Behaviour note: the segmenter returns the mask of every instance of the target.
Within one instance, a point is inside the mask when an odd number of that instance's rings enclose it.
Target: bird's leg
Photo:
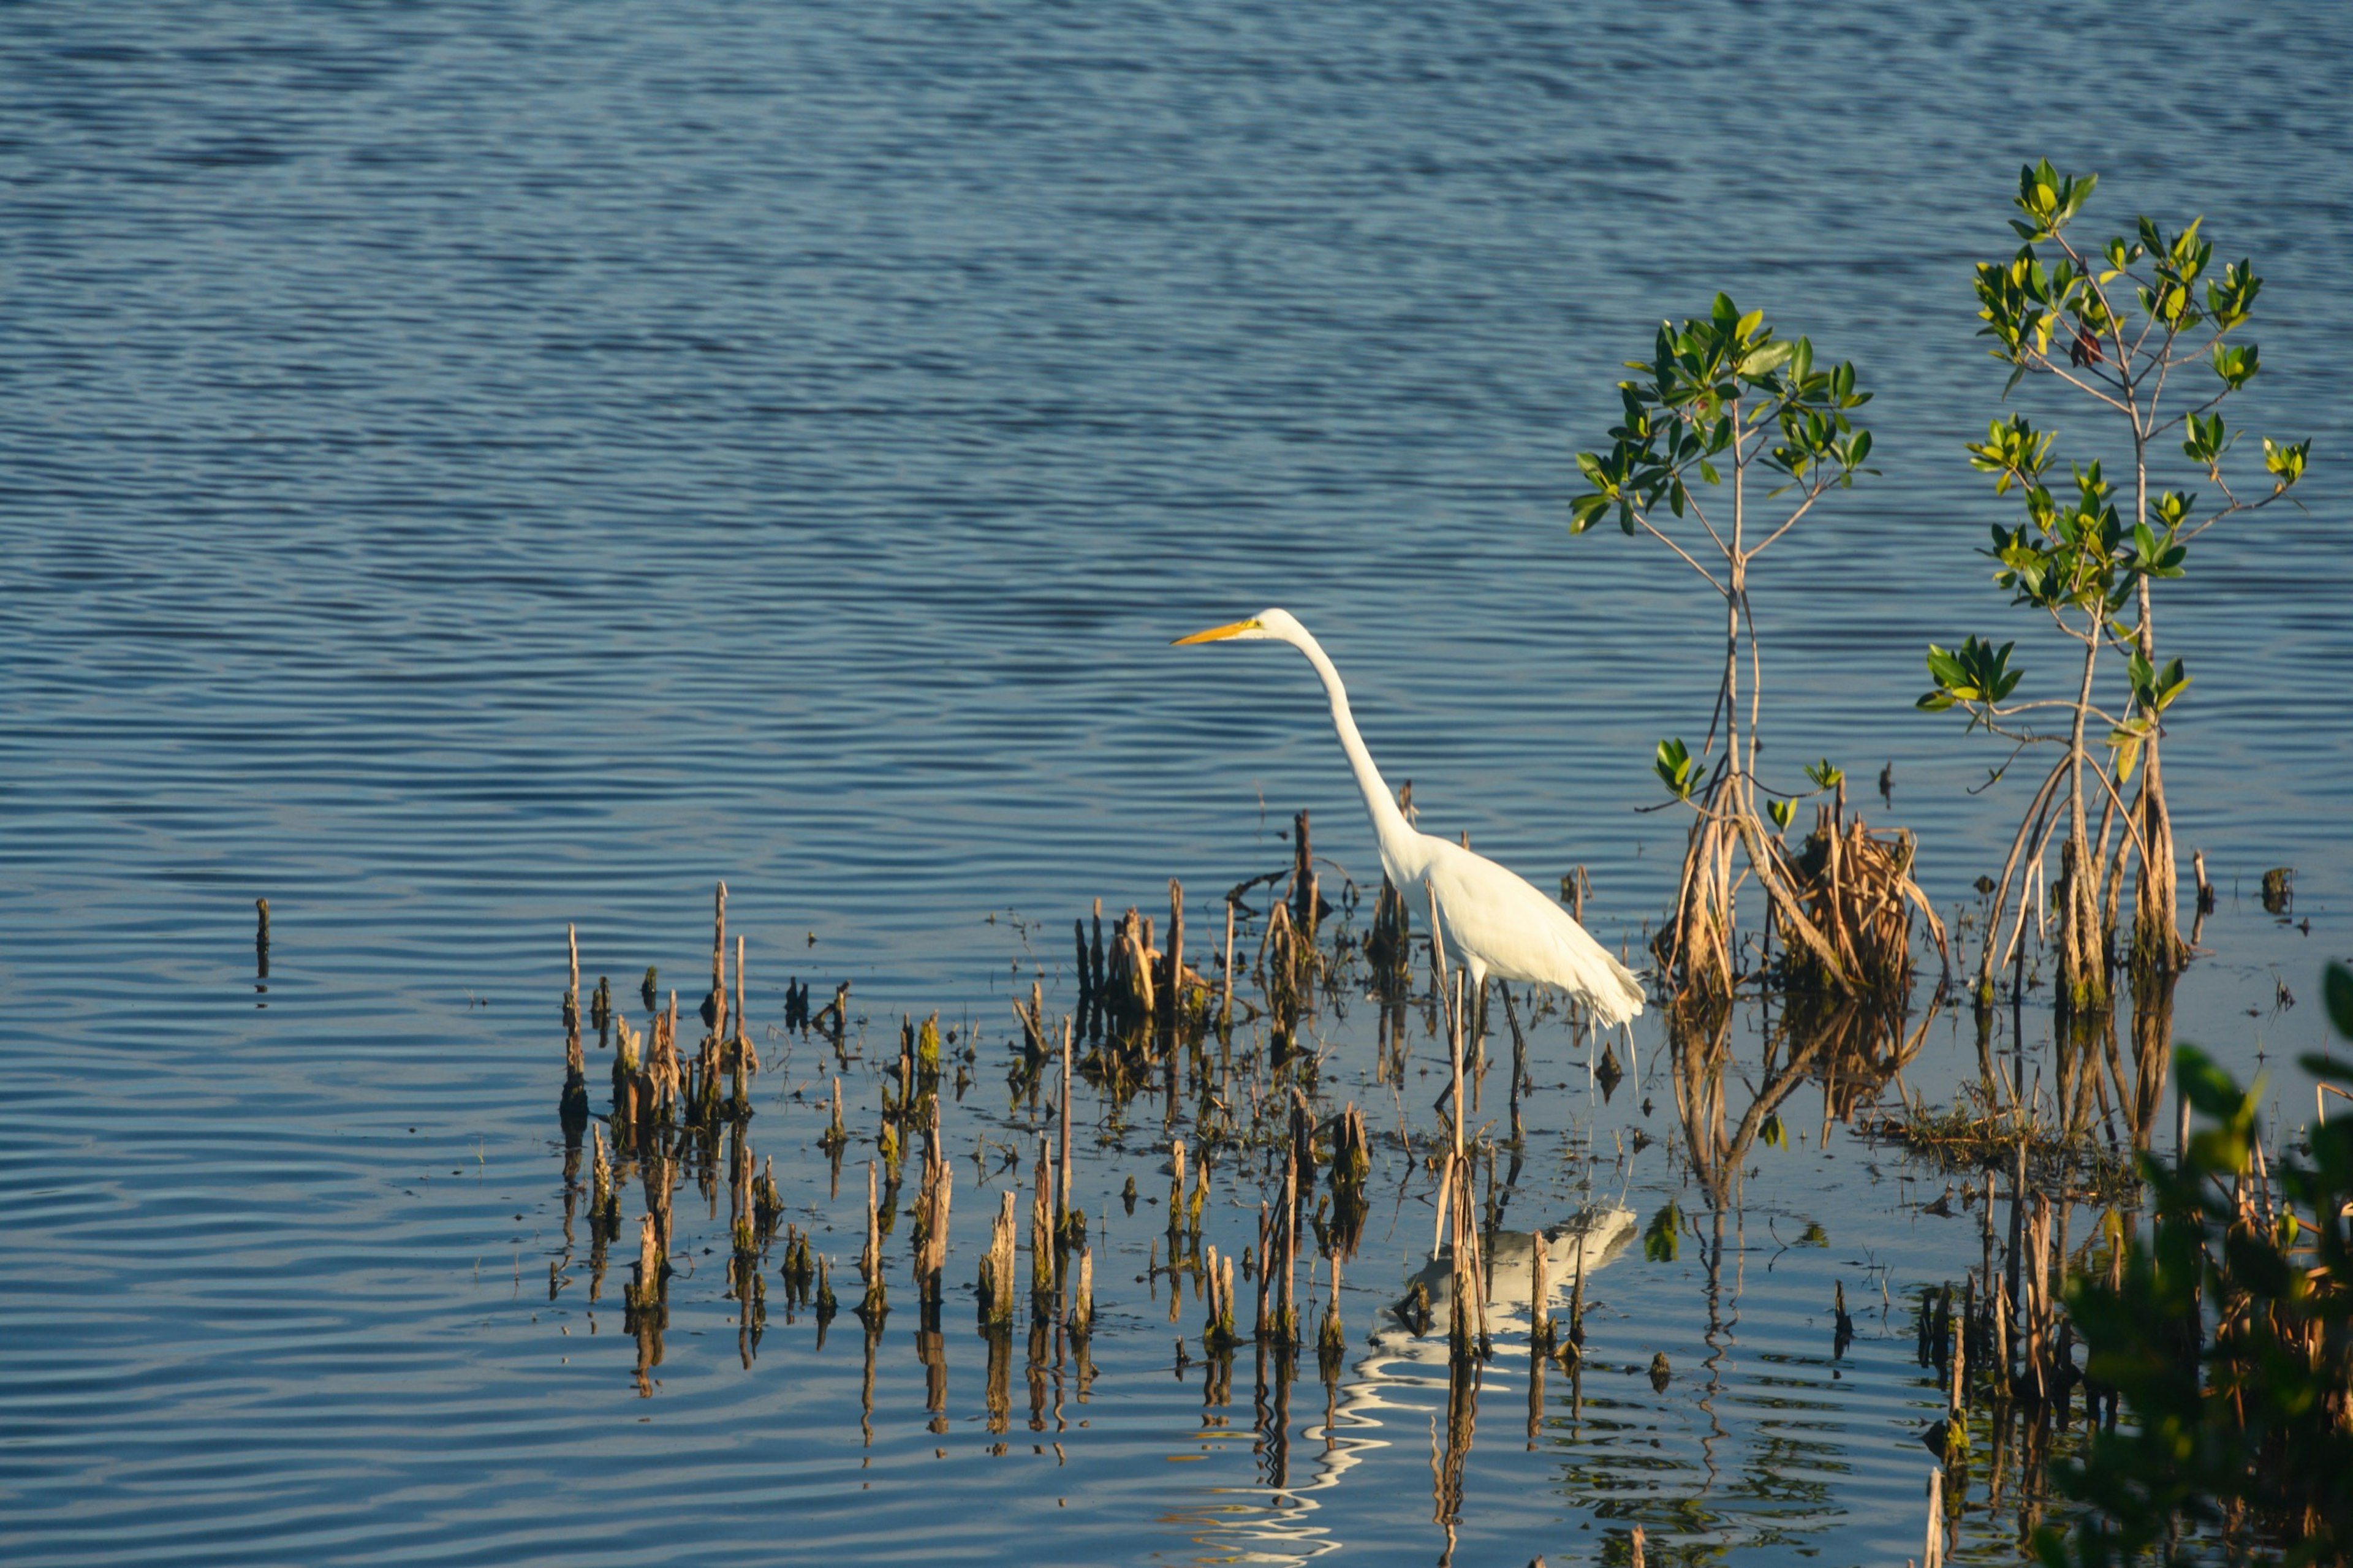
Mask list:
[[[1469,975],[1469,994],[1463,1007],[1462,1026],[1467,1037],[1462,1046],[1466,1059],[1465,1071],[1471,1080],[1472,1112],[1475,1114],[1479,1106],[1485,1066],[1483,1049],[1485,1013],[1485,965],[1466,955],[1466,966]]]
[[[1507,984],[1498,984],[1514,1042],[1512,1074],[1510,1089],[1510,1112],[1513,1141],[1516,1146],[1523,1137],[1520,1111],[1520,1100],[1525,1070],[1525,1045]]]

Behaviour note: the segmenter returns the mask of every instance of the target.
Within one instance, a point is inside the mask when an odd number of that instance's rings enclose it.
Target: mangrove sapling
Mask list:
[[[1957,649],[1930,647],[1927,664],[1936,687],[1918,701],[1927,710],[1963,707],[1972,722],[2015,742],[2063,748],[2025,809],[1993,906],[1998,917],[2019,899],[2008,942],[1989,940],[1977,981],[1980,1004],[1991,1002],[1993,975],[2021,940],[2030,886],[2052,838],[2063,829],[2058,903],[2061,1005],[2073,1010],[2105,1005],[2119,891],[2128,863],[2138,862],[2131,963],[2143,974],[2177,972],[2189,952],[2178,930],[2174,839],[2158,755],[2164,712],[2189,682],[2179,658],[2158,664],[2150,584],[2183,575],[2189,545],[2224,518],[2273,504],[2302,479],[2310,445],[2263,441],[2268,493],[2242,495],[2223,478],[2223,459],[2237,439],[2218,407],[2258,374],[2257,345],[2228,340],[2248,321],[2261,284],[2245,259],[2209,276],[2212,250],[2197,220],[2170,236],[2142,216],[2133,238],[2115,237],[2091,256],[2064,233],[2097,184],[2095,175],[2060,175],[2047,161],[2021,169],[2013,226],[2024,242],[2009,262],[1979,264],[1975,283],[1993,355],[2012,365],[2005,396],[2030,373],[2063,383],[2123,421],[2129,439],[2129,513],[2098,461],[2074,466],[2072,487],[2051,484],[2052,436],[2018,413],[1991,424],[1986,442],[1968,445],[1972,466],[1994,476],[1997,495],[2019,489],[2028,521],[1992,532],[1997,583],[2020,605],[2041,610],[2081,651],[2071,692],[2010,703],[2021,676],[2002,647],[1971,637]],[[2166,445],[2178,437],[2182,457],[2221,496],[2202,505],[2195,491],[2158,488]],[[2166,404],[2170,379],[2202,364],[2213,379],[2198,378]],[[2094,754],[2094,720],[2105,726],[2104,756]],[[2094,803],[2101,815],[2096,838],[2087,818]]]
[[[1622,421],[1609,431],[1611,448],[1577,458],[1590,490],[1571,502],[1571,532],[1581,533],[1613,513],[1623,533],[1654,538],[1704,579],[1725,605],[1723,667],[1705,742],[1695,758],[1681,739],[1660,742],[1655,766],[1672,795],[1694,808],[1673,916],[1655,941],[1655,951],[1681,990],[1728,996],[1734,984],[1734,846],[1740,847],[1781,931],[1810,956],[1828,987],[1852,993],[1857,977],[1802,905],[1785,855],[1762,824],[1759,794],[1771,803],[1777,825],[1787,826],[1788,798],[1757,782],[1762,673],[1749,597],[1751,565],[1833,489],[1848,488],[1865,468],[1873,439],[1850,418],[1872,395],[1858,390],[1852,363],[1817,368],[1810,340],[1778,340],[1759,311],[1744,312],[1720,293],[1708,315],[1659,327],[1652,363],[1627,362],[1642,378],[1620,383]],[[1752,516],[1751,500],[1772,503],[1768,516]],[[1752,479],[1772,488],[1752,498]]]

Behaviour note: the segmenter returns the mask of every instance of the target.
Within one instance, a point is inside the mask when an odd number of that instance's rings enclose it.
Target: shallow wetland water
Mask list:
[[[2025,635],[1968,553],[2002,516],[1959,444],[1995,415],[1967,264],[2005,249],[2016,165],[2045,153],[2105,175],[2094,226],[2204,214],[2267,277],[2264,373],[2247,416],[2315,439],[2307,510],[2217,531],[2168,617],[2197,684],[2173,716],[2167,769],[2183,845],[2204,848],[2220,893],[2170,1028],[2269,1075],[2284,1135],[2309,1113],[2316,973],[2348,948],[2342,70],[2286,6],[2187,64],[2166,7],[2146,32],[2087,13],[2068,24],[2122,90],[2077,100],[2020,71],[2018,22],[1719,7],[1641,20],[1520,6],[978,15],[886,6],[26,7],[0,53],[0,1555],[13,1563],[1894,1563],[1920,1556],[1936,1365],[1922,1363],[1923,1304],[1986,1268],[1986,1173],[1914,1158],[1875,1130],[1991,1073],[2047,1103],[2064,1088],[2097,1141],[2173,1138],[2169,1091],[2146,1090],[2129,1009],[2089,1077],[2052,1055],[2046,989],[1980,1036],[1932,958],[1901,1019],[1791,1028],[1778,1007],[1672,1039],[1662,1008],[1606,1042],[1622,1079],[1540,997],[1514,995],[1527,1079],[1511,1139],[1512,1026],[1493,1000],[1474,1199],[1498,1284],[1475,1380],[1392,1311],[1430,1264],[1446,1077],[1426,957],[1385,1006],[1362,952],[1378,867],[1310,674],[1285,648],[1168,648],[1168,638],[1282,603],[1324,639],[1375,752],[1422,816],[1550,889],[1579,865],[1611,949],[1638,952],[1671,896],[1679,828],[1656,805],[1651,749],[1704,726],[1714,625],[1659,562],[1609,532],[1570,541],[1571,452],[1594,443],[1658,317],[1702,309],[1719,287],[1852,359],[1871,384],[1882,478],[1793,536],[1759,584],[1770,767],[1828,755],[1847,769],[1852,810],[1918,835],[1919,875],[1973,952],[1972,883],[1998,868],[2020,801],[1958,724],[1913,711],[1928,639]],[[1029,1315],[1030,1189],[1040,1136],[1059,1138],[1059,1058],[1024,1051],[1082,1010],[1071,926],[1186,889],[1187,957],[1218,984],[1228,888],[1242,893],[1235,1026],[1153,1049],[1128,1093],[1086,1068],[1098,1032],[1080,1020],[1068,1196],[1087,1216],[1095,1321],[1084,1338]],[[710,985],[713,892],[744,942],[744,1114],[653,1133],[606,1121],[617,1028],[678,999],[691,1063]],[[871,1335],[857,1305],[869,1166],[903,1023],[937,1016],[941,1154],[955,1173],[941,1315],[928,1332],[912,1277],[921,1128],[910,1128]],[[1211,1246],[1255,1313],[1261,1201],[1278,1205],[1295,1086],[1317,1126],[1293,1358],[1203,1343]],[[1333,964],[1285,1053],[1255,954],[1312,812]],[[2031,1461],[1989,1424],[1973,1430],[1955,1554],[2013,1561]],[[1366,1140],[1362,1231],[1342,1262],[1338,1353],[1321,1357],[1328,1122],[1353,1103]],[[1584,1260],[1585,1359],[1575,1375],[1529,1356],[1525,1237],[1546,1230],[1554,1311]],[[970,1292],[1005,1193],[1018,1191],[1016,1321],[994,1333]],[[659,1361],[625,1299],[649,1209],[668,1207]],[[564,1118],[565,927],[576,929],[586,1121]],[[1197,1235],[1168,1215],[1174,1141],[1209,1175]],[[805,1234],[840,1301],[822,1326],[784,1273]],[[2179,72],[2215,121],[2129,111]],[[594,1219],[596,1145],[615,1162],[609,1228]],[[2267,910],[2263,873],[2295,868],[2293,904]]]

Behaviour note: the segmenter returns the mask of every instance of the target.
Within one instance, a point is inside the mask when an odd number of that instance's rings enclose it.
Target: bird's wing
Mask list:
[[[1425,873],[1438,900],[1442,928],[1449,943],[1504,978],[1556,985],[1577,995],[1605,1026],[1620,1023],[1643,1010],[1644,994],[1641,984],[1559,905],[1514,872],[1470,850],[1433,837]]]

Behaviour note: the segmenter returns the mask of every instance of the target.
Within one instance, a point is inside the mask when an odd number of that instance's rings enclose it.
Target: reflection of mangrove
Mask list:
[[[1909,1100],[1873,1129],[1947,1175],[1947,1192],[1924,1208],[1940,1216],[1976,1211],[1978,1260],[1959,1279],[1926,1289],[1915,1301],[1915,1353],[1947,1412],[1923,1436],[1944,1467],[1935,1496],[1947,1522],[1962,1518],[1978,1477],[1987,1514],[2014,1510],[2021,1542],[2042,1520],[2051,1501],[2047,1473],[2052,1456],[2077,1449],[2076,1394],[2087,1424],[2116,1425],[2118,1396],[2076,1363],[2077,1330],[2065,1307],[2071,1276],[2116,1285],[2137,1220],[2142,1182],[2135,1161],[2151,1151],[2171,1063],[2172,974],[2136,974],[2126,1057],[2112,1011],[2083,1008],[2059,1020],[2047,1061],[2031,1064],[2020,1042],[1997,1049],[1989,1011],[1977,1011],[1977,1075],[1946,1108]],[[2095,1235],[2071,1252],[2070,1233],[2079,1206],[2096,1217]],[[1933,1535],[1931,1556],[1942,1555],[1941,1533]]]
[[[1992,1016],[1980,1010],[1977,1016],[1978,1074],[1947,1107],[1906,1102],[1901,1113],[1882,1119],[1874,1130],[1950,1174],[1980,1168],[2002,1168],[2022,1156],[2032,1186],[2065,1202],[2125,1203],[2138,1192],[2135,1156],[2151,1148],[2170,1068],[2174,975],[2156,973],[2135,981],[2129,1060],[2121,1049],[2113,1012],[2080,1012],[2062,1022],[2048,1074],[2039,1063],[2030,1077],[2015,1051],[2006,1057],[1990,1043]]]
[[[1990,1014],[1978,1014],[1979,1075],[1955,1107],[1937,1110],[1912,1101],[1899,1076],[1920,1051],[1936,1009],[1915,1020],[1889,1009],[1790,996],[1779,1015],[1765,1018],[1756,1062],[1736,1062],[1732,1010],[1682,1002],[1667,1008],[1671,1063],[1684,1157],[1710,1203],[1708,1222],[1691,1226],[1670,1204],[1645,1239],[1656,1256],[1673,1257],[1676,1235],[1689,1225],[1705,1269],[1708,1322],[1700,1406],[1711,1418],[1704,1452],[1725,1435],[1714,1418],[1736,1321],[1722,1291],[1746,1163],[1757,1144],[1782,1145],[1788,1100],[1805,1082],[1821,1086],[1823,1137],[1833,1122],[1859,1122],[1867,1135],[1897,1140],[1957,1181],[1926,1213],[1977,1212],[1980,1258],[1958,1280],[1922,1293],[1915,1318],[1918,1360],[1947,1412],[1923,1436],[1943,1465],[1935,1496],[1939,1521],[1957,1520],[1967,1507],[2017,1510],[2022,1539],[2047,1508],[2046,1461],[2075,1441],[2073,1399],[2082,1390],[2084,1411],[2114,1416],[2114,1393],[2088,1381],[2076,1363],[2076,1332],[2064,1310],[2072,1217],[2078,1205],[2126,1204],[2136,1193],[2130,1152],[2147,1147],[2169,1057],[2170,987],[2161,978],[2142,988],[2126,1062],[2112,1026],[2062,1028],[2047,1071],[1993,1047]],[[1833,1285],[1831,1353],[1843,1357],[1856,1331],[1843,1280]],[[1883,1115],[1877,1108],[1893,1090],[1903,1109]]]
[[[1842,1000],[1793,998],[1789,1006],[1765,1027],[1761,1058],[1753,1078],[1745,1065],[1735,1069],[1733,1044],[1734,1010],[1721,1004],[1678,1002],[1666,1008],[1671,1063],[1684,1157],[1714,1204],[1734,1202],[1743,1164],[1757,1141],[1778,1145],[1786,1139],[1778,1110],[1810,1079],[1822,1086],[1824,1138],[1833,1121],[1849,1121],[1864,1104],[1872,1103],[1920,1049],[1937,1010],[1933,1005],[1916,1024],[1875,1005]],[[1750,1085],[1747,1100],[1735,1121],[1727,1090],[1728,1077]]]

